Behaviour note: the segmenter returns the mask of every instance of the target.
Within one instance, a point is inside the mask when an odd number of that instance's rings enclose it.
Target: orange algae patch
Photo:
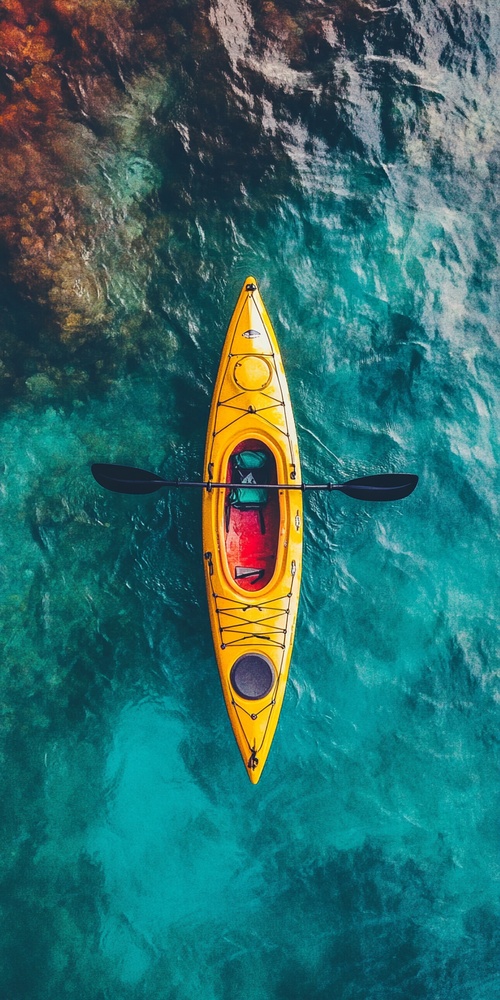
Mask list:
[[[41,0],[8,0],[2,4],[0,16],[0,60],[5,72],[4,93],[0,95],[0,143],[3,153],[0,163],[0,184],[4,198],[0,214],[0,237],[8,254],[8,276],[21,290],[24,296],[48,308],[62,340],[82,332],[106,318],[104,299],[90,260],[96,229],[85,216],[82,198],[68,183],[74,164],[66,162],[66,150],[78,144],[80,150],[78,166],[81,172],[87,154],[76,124],[69,81],[83,69],[87,74],[98,73],[106,80],[99,54],[102,50],[99,34],[108,32],[114,49],[120,36],[126,48],[126,16],[120,26],[114,25],[118,10],[123,18],[124,8],[121,4],[46,3]],[[87,37],[79,52],[72,33],[79,26]],[[108,108],[118,92],[112,82],[105,90]],[[64,18],[70,18],[72,23],[62,24]]]

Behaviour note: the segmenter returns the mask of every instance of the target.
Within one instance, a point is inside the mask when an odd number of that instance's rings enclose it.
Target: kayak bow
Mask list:
[[[272,743],[284,697],[292,649],[300,590],[302,545],[302,492],[288,488],[301,481],[297,438],[285,375],[275,333],[254,279],[250,276],[244,283],[226,334],[208,422],[204,475],[207,482],[228,483],[227,489],[204,490],[202,511],[204,560],[210,621],[223,693],[233,731],[252,783],[258,783]],[[285,488],[267,489],[272,484],[283,484]]]

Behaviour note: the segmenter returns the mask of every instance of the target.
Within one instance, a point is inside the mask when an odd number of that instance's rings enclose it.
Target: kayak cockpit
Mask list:
[[[278,489],[266,489],[265,484],[277,484],[276,459],[267,445],[256,439],[247,439],[237,445],[229,457],[226,480],[230,485],[226,492],[224,510],[224,534],[226,555],[231,580],[245,591],[260,591],[270,582],[275,570],[278,547],[280,518]]]

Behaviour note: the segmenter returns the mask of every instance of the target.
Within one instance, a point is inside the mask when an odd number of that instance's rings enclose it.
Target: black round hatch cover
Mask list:
[[[231,683],[237,694],[246,699],[257,700],[266,696],[272,689],[275,679],[275,672],[272,662],[266,657],[257,653],[249,653],[241,656],[234,662],[230,675]]]

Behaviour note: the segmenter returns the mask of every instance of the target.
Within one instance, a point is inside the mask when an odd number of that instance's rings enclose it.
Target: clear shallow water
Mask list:
[[[498,293],[498,9],[485,1],[470,8],[402,4],[383,12],[361,4],[332,15],[319,11],[320,41],[304,20],[308,9],[273,15],[240,3],[212,5],[198,35],[164,71],[134,77],[116,115],[121,127],[91,141],[88,159],[66,161],[67,184],[86,182],[85,197],[99,220],[91,262],[102,323],[89,335],[57,337],[60,314],[12,297],[5,315],[6,353],[15,333],[23,349],[2,417],[2,585],[5,640],[2,677],[4,990],[16,1000],[54,996],[250,1000],[424,998],[489,1000],[498,994],[498,683],[495,582]],[[308,498],[303,590],[290,682],[272,753],[257,789],[248,782],[224,712],[205,608],[198,499],[186,493],[135,499],[102,494],[88,474],[91,461],[120,461],[175,475],[195,475],[201,465],[208,408],[225,328],[243,280],[251,272],[257,276],[280,340],[298,425],[305,478],[340,480],[377,471],[416,471],[421,477],[417,492],[403,503],[371,508],[339,496]]]

